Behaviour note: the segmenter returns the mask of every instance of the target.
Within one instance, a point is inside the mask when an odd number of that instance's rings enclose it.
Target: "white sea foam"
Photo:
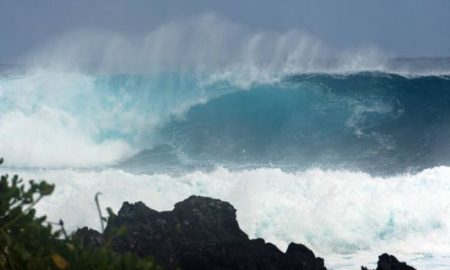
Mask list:
[[[263,168],[251,170],[235,171],[219,168],[211,172],[192,172],[177,176],[165,174],[138,175],[114,169],[108,169],[100,171],[54,170],[20,171],[20,175],[26,178],[45,179],[57,185],[55,194],[38,205],[39,212],[48,214],[49,220],[56,221],[62,217],[69,230],[86,225],[99,229],[98,218],[93,199],[96,192],[102,192],[101,202],[103,206],[110,206],[117,211],[123,201],[142,201],[156,210],[170,210],[175,203],[193,194],[210,196],[231,202],[237,209],[237,218],[242,229],[252,237],[262,237],[283,249],[292,241],[304,243],[320,255],[333,258],[334,265],[345,264],[345,255],[370,254],[373,260],[382,252],[390,252],[416,258],[424,255],[438,257],[450,253],[450,184],[448,180],[450,167],[437,167],[412,175],[402,175],[386,178],[372,177],[366,173],[343,171],[326,171],[318,169],[289,173],[273,168]]]
[[[224,89],[213,89],[207,92],[190,77],[185,77],[181,74],[169,78],[147,75],[138,78],[129,75],[120,82],[116,82],[119,76],[96,76],[75,72],[62,72],[51,70],[34,70],[28,73],[0,78],[0,154],[7,158],[8,165],[20,167],[94,167],[112,164],[132,155],[139,149],[151,147],[153,129],[171,116],[181,115],[192,106],[222,93]]]
[[[131,154],[132,150],[128,143],[118,139],[105,139],[100,141],[96,138],[100,132],[112,125],[120,125],[120,121],[112,123],[114,113],[114,106],[99,105],[98,93],[95,89],[95,84],[93,78],[84,75],[72,73],[47,73],[43,72],[17,77],[0,79],[0,151],[3,156],[7,156],[9,165],[32,167],[37,166],[61,167],[66,166],[77,166],[90,167],[112,163]],[[120,106],[120,103],[116,103],[115,107]]]

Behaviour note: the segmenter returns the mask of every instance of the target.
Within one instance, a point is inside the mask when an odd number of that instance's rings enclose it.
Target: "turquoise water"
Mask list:
[[[446,269],[450,252],[450,181],[450,74],[428,72],[406,73],[389,70],[279,74],[261,79],[256,76],[245,80],[235,74],[172,72],[122,74],[42,70],[1,72],[0,81],[0,153],[7,161],[1,172],[18,172],[26,178],[45,179],[58,184],[54,197],[39,205],[39,210],[53,220],[64,219],[70,230],[86,225],[98,227],[92,198],[97,191],[104,193],[104,204],[117,210],[122,202],[141,200],[155,209],[171,209],[173,204],[192,194],[208,195],[229,201],[237,208],[239,225],[252,237],[263,237],[283,249],[292,241],[304,243],[325,259],[330,269],[357,269],[362,264],[370,266],[382,252],[391,252],[420,269]]]

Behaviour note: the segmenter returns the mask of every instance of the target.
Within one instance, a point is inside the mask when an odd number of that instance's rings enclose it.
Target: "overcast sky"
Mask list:
[[[255,31],[268,30],[281,32],[296,29],[310,33],[329,46],[340,49],[350,49],[365,46],[370,46],[378,48],[390,55],[401,56],[450,56],[450,0],[289,0],[0,0],[0,62],[13,62],[22,55],[50,39],[71,31],[83,29],[105,30],[128,34],[136,34],[145,33],[166,22],[191,18],[206,13],[213,13],[225,19],[245,26]]]

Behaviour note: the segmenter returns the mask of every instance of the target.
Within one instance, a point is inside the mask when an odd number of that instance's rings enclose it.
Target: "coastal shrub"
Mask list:
[[[37,216],[34,206],[46,197],[51,195],[56,187],[44,181],[37,182],[32,180],[25,182],[17,176],[2,175],[0,179],[0,269],[17,270],[46,270],[50,269],[99,270],[133,269],[144,270],[161,269],[152,258],[140,258],[133,254],[119,254],[111,250],[108,244],[98,247],[86,246],[81,242],[66,234],[63,222],[53,223],[48,222],[45,216]],[[0,159],[0,165],[4,161]]]

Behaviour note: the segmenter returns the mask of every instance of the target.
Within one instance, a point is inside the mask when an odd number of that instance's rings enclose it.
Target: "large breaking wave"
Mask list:
[[[276,84],[255,86],[247,91],[238,91],[215,98],[206,103],[192,107],[181,120],[173,120],[164,126],[161,131],[165,142],[196,160],[230,164],[250,164],[268,166],[303,168],[317,167],[354,169],[375,172],[401,172],[431,167],[446,164],[450,161],[450,142],[448,138],[450,118],[450,77],[431,76],[408,78],[393,74],[375,73],[358,73],[346,75],[313,74],[292,76]]]
[[[361,170],[372,173],[395,173],[416,171],[450,163],[449,123],[450,119],[450,77],[443,75],[414,76],[410,77],[391,73],[367,72],[344,74],[304,74],[287,76],[270,83],[254,83],[245,88],[230,80],[210,80],[213,76],[178,73],[107,75],[88,75],[77,73],[55,73],[41,72],[30,75],[7,76],[0,80],[1,111],[0,132],[2,136],[0,152],[7,157],[10,165],[30,167],[93,167],[101,165],[117,165],[130,169],[154,169],[161,166],[173,169],[204,168],[219,165],[235,168],[256,167],[278,167],[288,169],[305,169],[313,167],[332,169]]]
[[[91,202],[96,191],[104,192],[104,204],[117,210],[121,202],[141,200],[157,209],[169,209],[176,202],[192,194],[206,195],[228,200],[237,207],[239,223],[251,237],[263,237],[283,248],[290,241],[303,242],[328,259],[335,268],[349,269],[354,267],[338,261],[332,254],[350,254],[351,260],[361,252],[368,252],[373,260],[377,253],[386,251],[411,255],[418,252],[431,263],[423,269],[445,269],[432,260],[433,256],[448,256],[450,243],[449,197],[450,133],[450,60],[422,58],[410,59],[387,59],[374,50],[335,53],[309,35],[295,31],[280,34],[272,32],[251,33],[239,26],[208,15],[200,19],[163,25],[143,37],[128,37],[102,32],[76,32],[54,42],[27,60],[37,65],[32,68],[0,66],[0,155],[6,159],[6,170],[16,172],[27,178],[44,178],[57,184],[56,194],[39,208],[53,220],[62,218],[74,228],[85,225],[97,227],[95,209]]]

